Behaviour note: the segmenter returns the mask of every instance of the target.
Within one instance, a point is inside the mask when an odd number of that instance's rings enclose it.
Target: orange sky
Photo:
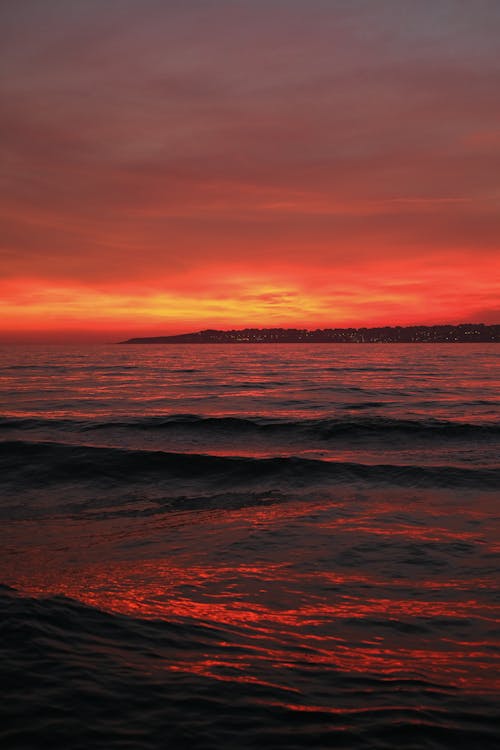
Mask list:
[[[71,0],[25,0],[0,6],[2,56],[0,312],[0,340],[110,339],[140,334],[176,333],[210,327],[368,325],[455,322],[500,322],[499,283],[500,66],[497,49],[500,36],[500,4],[482,0],[469,3],[458,0],[255,0],[246,3],[233,0]]]

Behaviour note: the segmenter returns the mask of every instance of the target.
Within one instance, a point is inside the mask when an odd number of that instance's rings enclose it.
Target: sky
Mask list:
[[[179,333],[207,328],[371,326],[473,322],[500,323],[500,55],[500,2],[493,0],[43,0],[11,1],[0,4],[1,91],[0,146],[0,341],[113,340],[117,337]]]

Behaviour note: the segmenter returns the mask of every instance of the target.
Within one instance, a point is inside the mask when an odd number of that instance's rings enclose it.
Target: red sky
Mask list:
[[[0,220],[0,340],[60,340],[85,337],[106,340],[130,335],[184,332],[208,327],[368,325],[455,322],[499,322],[500,164],[500,3],[490,0],[156,0],[25,0],[0,6],[2,60],[0,142],[2,164]]]

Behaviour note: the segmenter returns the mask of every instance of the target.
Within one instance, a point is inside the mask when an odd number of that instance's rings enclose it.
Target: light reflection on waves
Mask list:
[[[69,748],[164,748],[167,741],[194,748],[214,748],[214,737],[219,748],[325,748],[339,745],[353,749],[371,747],[392,750],[396,747],[480,747],[493,750],[496,725],[492,701],[484,694],[468,693],[466,698],[454,687],[397,670],[381,672],[343,671],[330,659],[315,663],[299,652],[281,661],[282,651],[263,639],[254,648],[245,628],[207,626],[187,618],[177,622],[150,621],[107,614],[66,599],[52,598],[39,601],[16,597],[10,592],[0,592],[0,607],[7,610],[0,643],[0,671],[10,678],[11,694],[20,698],[31,719],[21,724],[3,701],[0,707],[0,733],[6,732],[11,748],[58,746]],[[25,683],[14,678],[22,669],[24,680],[36,680],[37,692],[26,691]],[[40,700],[45,701],[43,714],[36,708]],[[259,650],[268,656],[259,661]]]
[[[420,492],[371,488],[367,491],[297,500],[280,495],[229,505],[219,498],[215,507],[204,509],[202,498],[186,508],[171,506],[165,512],[150,516],[151,504],[129,503],[130,513],[117,517],[115,506],[102,507],[99,514],[91,502],[85,512],[70,513],[59,505],[59,514],[37,518],[35,536],[30,518],[11,526],[4,552],[3,580],[31,594],[60,593],[104,610],[183,623],[205,623],[226,633],[209,656],[187,650],[171,655],[167,668],[212,678],[292,687],[301,670],[339,670],[353,674],[422,678],[469,691],[493,691],[498,684],[495,591],[495,499],[492,493],[476,494],[472,506],[465,496],[459,503],[455,492]],[[243,652],[236,654],[225,647],[238,631]]]
[[[167,638],[173,626],[180,646],[185,633],[190,642],[190,649],[169,653],[168,660],[157,665],[158,670],[182,671],[216,679],[265,684],[292,692],[299,692],[302,678],[315,673],[317,667],[325,667],[347,673],[353,679],[367,677],[395,680],[416,680],[420,678],[450,690],[458,688],[465,683],[469,692],[487,692],[499,687],[494,670],[487,662],[491,655],[487,648],[482,652],[477,648],[472,656],[460,643],[450,639],[448,651],[436,650],[428,642],[425,648],[389,647],[381,636],[375,635],[367,639],[356,639],[352,633],[346,633],[347,637],[308,633],[304,630],[309,622],[299,622],[299,628],[291,629],[292,616],[270,618],[263,612],[259,618],[240,616],[219,619],[217,606],[209,619],[205,616],[209,610],[205,608],[188,612],[182,605],[177,610],[175,601],[163,610]],[[118,612],[140,619],[148,612],[139,605],[112,600],[107,602],[89,596],[86,605],[100,609]],[[473,657],[484,657],[484,673],[467,675],[467,663]],[[287,683],[280,684],[280,672],[292,669],[296,674],[296,685],[292,673],[287,673]],[[158,610],[152,616],[152,624],[161,633]],[[426,668],[429,661],[434,665],[432,671]],[[60,600],[60,606],[65,607],[65,600]],[[466,662],[458,667],[457,660]],[[132,598],[136,592],[130,590],[129,594]],[[274,627],[278,623],[282,625],[282,629]],[[374,631],[378,623],[374,620]],[[107,605],[99,608],[99,603]]]
[[[497,609],[474,596],[470,589],[476,584],[485,591],[491,590],[492,581],[455,582],[456,596],[450,597],[449,581],[441,587],[435,581],[431,587],[433,599],[418,597],[417,589],[358,574],[331,574],[319,572],[311,576],[297,574],[286,565],[184,568],[154,560],[80,569],[77,580],[72,574],[36,585],[36,576],[20,582],[24,590],[34,594],[52,590],[104,610],[119,612],[136,617],[162,618],[179,623],[205,623],[243,638],[243,652],[239,654],[227,649],[225,639],[218,644],[218,654],[196,655],[188,651],[171,656],[165,668],[195,673],[206,677],[279,684],[280,670],[325,666],[351,674],[418,675],[451,687],[467,686],[468,691],[493,691],[500,687],[491,630],[496,624]],[[467,640],[472,623],[483,640],[472,643]],[[230,676],[220,674],[220,668],[231,669]],[[287,675],[285,687],[293,684],[293,676]]]

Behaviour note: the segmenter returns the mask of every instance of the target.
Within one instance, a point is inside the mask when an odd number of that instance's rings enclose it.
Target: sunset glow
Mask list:
[[[2,164],[0,287],[1,336],[3,340],[66,340],[75,336],[101,340],[137,334],[177,333],[209,327],[268,326],[347,326],[500,321],[498,176],[500,156],[498,39],[500,8],[490,3],[439,5],[388,0],[377,2],[188,2],[28,2],[20,10],[12,4],[3,5]]]

